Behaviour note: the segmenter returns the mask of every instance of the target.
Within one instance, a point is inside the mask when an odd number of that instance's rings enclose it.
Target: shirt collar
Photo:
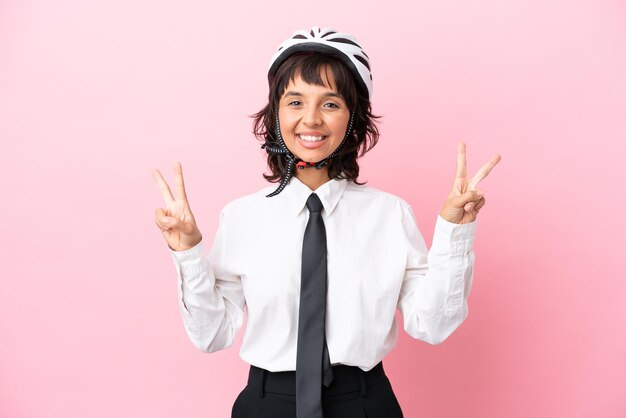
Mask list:
[[[285,199],[295,215],[299,214],[305,208],[307,200],[311,193],[317,194],[327,215],[331,215],[347,187],[348,179],[332,179],[323,184],[313,191],[296,177],[294,176],[289,183],[279,195],[285,195]]]

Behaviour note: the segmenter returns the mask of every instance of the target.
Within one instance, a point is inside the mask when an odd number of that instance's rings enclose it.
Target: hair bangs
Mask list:
[[[287,89],[289,82],[293,82],[298,76],[306,83],[330,88],[335,90],[345,101],[350,111],[354,111],[357,100],[357,93],[355,80],[349,70],[337,59],[326,54],[318,53],[298,53],[289,58],[279,69],[275,77],[276,85],[276,91],[280,93],[274,98],[279,100]],[[334,86],[330,84],[329,70],[331,71],[335,84]],[[277,105],[277,101],[273,104]]]

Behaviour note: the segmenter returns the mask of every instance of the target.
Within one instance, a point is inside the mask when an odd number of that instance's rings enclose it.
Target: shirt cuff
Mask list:
[[[184,265],[190,264],[196,262],[203,257],[205,252],[204,242],[202,238],[201,241],[193,247],[186,250],[180,251],[175,251],[168,247],[168,251],[169,250],[174,260],[177,264]]]
[[[450,222],[446,220],[438,214],[436,222],[431,250],[437,253],[449,253],[455,255],[463,255],[472,249],[475,237],[477,224],[477,220],[464,224],[458,224]]]

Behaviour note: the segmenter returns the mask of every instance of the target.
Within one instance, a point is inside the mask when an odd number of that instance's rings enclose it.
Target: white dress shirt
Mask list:
[[[473,244],[477,221],[461,225],[448,222],[438,215],[430,252],[417,226],[412,209],[401,197],[347,180],[330,180],[315,190],[323,205],[322,215],[327,233],[328,270],[326,334],[331,363],[357,366],[366,371],[370,370],[392,350],[397,340],[396,308],[402,313],[405,331],[412,337],[437,345],[448,337],[467,317],[467,301],[472,283],[474,259]],[[247,363],[272,371],[295,370],[298,326],[301,264],[303,236],[309,214],[305,204],[312,190],[294,176],[281,194],[268,198],[267,194],[276,189],[273,185],[230,202],[221,211],[218,229],[209,254],[205,256],[204,239],[193,248],[183,251],[170,251],[177,269],[179,305],[187,333],[196,347],[209,353],[231,346],[247,312],[247,323],[240,351],[241,358]]]

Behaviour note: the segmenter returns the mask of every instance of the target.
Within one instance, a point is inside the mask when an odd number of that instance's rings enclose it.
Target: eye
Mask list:
[[[336,104],[337,103],[330,102],[328,103],[327,103],[323,106],[328,107],[333,109],[337,109],[341,107]]]
[[[288,102],[287,105],[288,106],[292,106],[292,107],[296,106],[300,106],[301,104],[301,102],[297,100],[293,100],[295,101]]]

